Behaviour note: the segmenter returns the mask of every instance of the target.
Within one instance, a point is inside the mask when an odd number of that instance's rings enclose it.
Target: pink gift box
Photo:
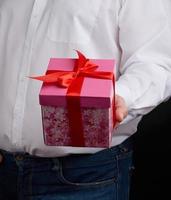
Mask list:
[[[80,98],[80,102],[82,122],[83,129],[84,145],[78,145],[76,146],[93,147],[110,147],[112,136],[112,132],[114,123],[113,104],[114,88],[112,80],[84,77],[84,81],[81,89]],[[55,146],[74,146],[70,132],[69,126],[69,122],[67,106],[67,102],[66,98],[67,88],[60,87],[55,84],[51,84],[43,83],[39,96],[40,103],[42,110],[42,119],[43,129],[44,141],[46,145]],[[48,67],[48,71],[61,70],[72,71],[75,65],[76,59],[64,58],[51,58]],[[98,65],[97,71],[114,72],[115,61],[110,59],[105,60],[99,59],[90,59],[90,61]]]

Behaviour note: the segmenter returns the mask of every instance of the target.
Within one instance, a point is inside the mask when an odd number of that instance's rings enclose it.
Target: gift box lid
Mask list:
[[[83,85],[82,86],[80,96],[80,103],[81,107],[106,108],[109,108],[111,105],[114,93],[114,88],[112,80],[84,77]],[[60,87],[55,84],[51,84],[43,83],[41,89],[39,96],[39,99],[40,105],[49,106],[57,106],[66,107],[66,95],[68,88],[64,88]],[[75,63],[77,59],[65,58],[51,58],[48,67],[48,71],[60,70],[71,71],[72,71],[75,65]],[[113,72],[114,74],[115,60],[111,59],[90,59],[91,62],[98,65],[97,71]]]

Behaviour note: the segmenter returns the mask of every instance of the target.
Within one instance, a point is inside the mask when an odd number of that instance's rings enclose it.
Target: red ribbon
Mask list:
[[[77,60],[74,68],[73,71],[68,71],[56,70],[52,72],[48,71],[46,75],[42,76],[35,77],[31,77],[29,78],[40,80],[47,83],[56,83],[58,86],[68,88],[66,98],[67,96],[67,107],[69,122],[70,132],[73,146],[85,146],[83,130],[82,118],[81,114],[80,97],[81,90],[83,83],[84,77],[89,77],[101,79],[109,79],[113,81],[113,87],[114,85],[114,74],[111,72],[97,71],[95,70],[99,67],[97,65],[93,63],[82,54],[81,52],[77,51],[78,57],[79,57]],[[114,100],[113,98],[113,121],[115,124]]]

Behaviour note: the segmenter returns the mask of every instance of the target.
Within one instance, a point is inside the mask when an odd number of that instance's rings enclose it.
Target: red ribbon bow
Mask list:
[[[99,66],[89,61],[81,52],[77,51],[78,57],[79,57],[73,71],[69,71],[55,70],[55,72],[47,72],[47,74],[43,76],[31,77],[29,78],[40,80],[47,83],[54,83],[56,82],[58,86],[64,87],[67,88],[71,85],[71,83],[79,77],[89,77],[103,79],[110,79],[114,81],[114,76],[112,72],[108,72],[96,71],[96,70],[98,67]]]
[[[29,78],[40,80],[46,83],[56,83],[58,86],[68,88],[67,91],[67,108],[69,121],[70,133],[73,147],[74,146],[83,146],[85,145],[84,141],[84,137],[82,124],[82,120],[80,104],[80,98],[79,98],[84,78],[85,77],[89,77],[101,79],[109,79],[113,81],[113,86],[114,84],[114,74],[111,72],[97,71],[95,70],[99,67],[97,65],[93,63],[82,54],[81,52],[77,51],[78,57],[76,64],[74,67],[73,71],[65,71],[59,70],[51,71],[47,71],[47,74],[43,76],[31,77]]]

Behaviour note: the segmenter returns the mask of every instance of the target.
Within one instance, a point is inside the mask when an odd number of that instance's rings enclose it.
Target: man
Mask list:
[[[138,0],[104,0],[74,0],[70,1],[64,0],[32,0],[28,1],[18,0],[0,0],[0,90],[1,94],[0,105],[0,144],[1,154],[0,177],[0,198],[4,200],[13,198],[26,200],[30,198],[34,200],[65,199],[69,200],[76,199],[101,199],[106,200],[115,199],[124,200],[128,199],[130,183],[130,171],[132,167],[132,137],[142,116],[150,111],[170,96],[169,85],[169,80],[171,76],[170,41],[170,31],[161,0]],[[26,76],[34,74],[44,74],[50,57],[76,57],[74,49],[78,49],[90,58],[116,58],[116,113],[118,124],[113,133],[112,148],[107,149],[97,148],[59,147],[46,146],[43,141],[42,132],[40,107],[38,103],[38,96],[41,83],[27,79]]]

